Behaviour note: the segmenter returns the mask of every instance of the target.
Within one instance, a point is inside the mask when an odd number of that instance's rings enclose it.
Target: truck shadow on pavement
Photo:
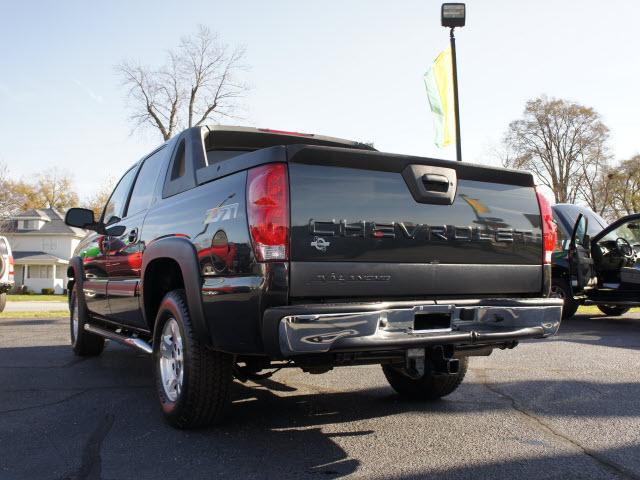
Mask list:
[[[373,377],[366,387],[355,390],[344,379],[334,388],[317,386],[303,376],[294,377],[292,381],[282,372],[261,384],[234,383],[229,421],[220,427],[188,432],[174,430],[162,421],[151,376],[151,359],[124,347],[109,345],[101,357],[90,359],[74,358],[68,346],[43,346],[0,349],[0,371],[5,389],[0,396],[0,444],[4,445],[2,467],[10,478],[154,478],[175,474],[188,479],[215,475],[237,478],[300,478],[304,477],[339,478],[356,471],[364,459],[350,457],[341,445],[351,437],[375,450],[384,447],[376,437],[385,428],[380,419],[393,416],[408,429],[413,423],[401,415],[408,413],[424,413],[428,425],[430,417],[517,409],[553,417],[591,416],[612,418],[640,415],[640,406],[637,401],[638,383],[598,383],[586,381],[540,380],[488,383],[473,372],[458,391],[443,401],[428,403],[401,401],[386,384],[378,369],[361,370],[362,374]],[[133,461],[132,453],[145,461]],[[539,461],[523,459],[524,464]],[[351,391],[335,391],[346,387]]]
[[[111,343],[101,357],[88,359],[74,357],[69,346],[18,346],[23,340],[4,338],[0,352],[0,377],[3,387],[0,393],[0,478],[141,479],[171,476],[198,478],[219,476],[234,478],[341,478],[377,461],[376,457],[390,451],[384,439],[413,429],[417,417],[423,430],[416,438],[437,437],[443,418],[457,418],[461,415],[517,411],[527,416],[564,420],[588,418],[603,422],[640,416],[639,382],[563,380],[552,373],[551,380],[536,376],[497,381],[487,378],[481,362],[472,362],[470,374],[458,391],[440,402],[426,403],[402,401],[387,385],[379,368],[352,369],[344,374],[330,372],[325,379],[284,371],[258,384],[234,382],[228,422],[219,427],[193,431],[176,431],[162,421],[151,374],[151,358]],[[629,316],[620,318],[578,316],[563,323],[559,335],[553,341],[633,349],[640,349],[640,320]],[[555,457],[552,453],[543,459],[536,457],[447,470],[423,470],[419,475],[393,478],[480,478],[484,477],[525,478],[557,465],[556,459],[577,463],[582,454]],[[588,454],[625,458],[638,445],[594,452]],[[47,340],[49,324],[38,323],[28,336],[33,341]],[[32,326],[28,319],[14,323]],[[66,320],[60,331],[66,336]]]

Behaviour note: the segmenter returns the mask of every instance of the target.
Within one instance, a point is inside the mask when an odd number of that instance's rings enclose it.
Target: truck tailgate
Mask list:
[[[297,146],[288,148],[291,216],[291,297],[408,297],[440,295],[451,296],[504,296],[541,294],[543,272],[540,214],[532,177],[526,173],[433,159],[327,147]],[[438,194],[446,188],[451,197],[451,203]],[[451,180],[449,185],[439,184],[444,178]],[[424,189],[435,193],[423,197]]]

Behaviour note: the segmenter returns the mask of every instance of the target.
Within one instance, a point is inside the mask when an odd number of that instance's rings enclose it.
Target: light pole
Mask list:
[[[450,28],[450,40],[452,60],[453,88],[454,111],[455,117],[456,143],[456,155],[457,161],[462,161],[461,148],[461,135],[460,128],[459,107],[456,52],[454,30],[457,27],[462,27],[465,25],[466,9],[464,3],[443,3],[441,9],[441,25]]]

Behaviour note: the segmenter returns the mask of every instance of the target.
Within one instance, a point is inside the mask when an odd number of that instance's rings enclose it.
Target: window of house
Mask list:
[[[34,220],[26,220],[22,221],[22,228],[25,230],[31,230],[36,229],[36,221]]]
[[[164,150],[159,150],[145,160],[137,176],[128,206],[127,215],[135,214],[148,208],[152,199],[156,184],[161,168],[161,163],[164,157]]]
[[[134,167],[127,171],[118,183],[105,207],[103,215],[103,222],[107,224],[107,225],[115,223],[122,219],[129,194],[131,185],[135,176],[136,168]]]
[[[22,265],[15,265],[14,269],[15,273],[14,277],[15,281],[15,284],[19,286],[23,284],[24,282],[24,266]]]
[[[58,265],[56,269],[55,279],[64,279],[65,277],[65,269],[63,266],[59,265]]]
[[[34,279],[45,279],[52,278],[53,271],[53,267],[50,265],[28,265],[28,274],[27,278]]]

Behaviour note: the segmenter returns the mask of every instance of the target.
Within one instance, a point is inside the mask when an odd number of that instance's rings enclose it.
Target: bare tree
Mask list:
[[[620,216],[640,212],[640,154],[621,162],[619,166],[609,171],[607,176],[607,180],[611,193],[610,197],[611,213],[607,215],[608,219],[613,219]]]
[[[166,64],[159,68],[153,68],[129,61],[125,61],[115,67],[127,89],[132,111],[131,119],[134,124],[134,129],[144,126],[151,126],[159,131],[165,141],[183,128],[201,125],[208,120],[216,120],[223,117],[233,117],[239,101],[249,88],[237,78],[245,68],[242,62],[246,52],[243,46],[230,47],[222,42],[216,33],[212,33],[206,26],[201,26],[194,35],[182,38],[177,49],[168,51]]]
[[[21,210],[24,203],[24,195],[16,187],[16,183],[10,178],[8,168],[5,163],[0,163],[0,226],[13,215],[17,214]]]
[[[32,198],[28,198],[26,203],[23,207],[24,209],[35,208],[53,208],[62,212],[78,204],[78,196],[75,192],[73,186],[73,181],[72,176],[56,168],[51,168],[36,176],[36,183],[33,186],[35,193]]]
[[[589,208],[602,216],[611,206],[613,192],[611,178],[610,156],[607,150],[604,142],[597,141],[579,154],[578,161],[580,165],[581,172],[581,176],[577,186],[577,196],[586,203]]]
[[[69,174],[54,168],[45,171],[37,175],[32,183],[22,180],[14,180],[10,178],[6,165],[0,163],[0,221],[5,221],[15,214],[31,209],[54,208],[62,212],[78,203],[78,197],[73,188],[73,179]]]
[[[618,185],[617,167],[611,166],[607,166],[601,170],[598,177],[590,189],[592,201],[586,201],[590,208],[609,221],[615,220],[618,216],[618,210],[615,204]]]
[[[505,166],[531,170],[539,181],[553,191],[556,203],[568,202],[573,203],[579,198],[599,208],[598,199],[594,197],[597,180],[608,162],[609,156],[607,152],[608,129],[603,123],[599,114],[591,108],[567,100],[548,98],[544,96],[527,101],[522,118],[511,122],[504,140],[507,153],[502,159]]]

